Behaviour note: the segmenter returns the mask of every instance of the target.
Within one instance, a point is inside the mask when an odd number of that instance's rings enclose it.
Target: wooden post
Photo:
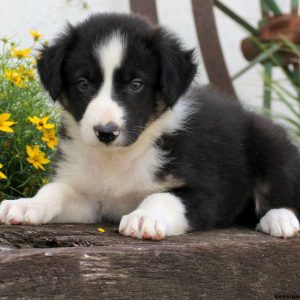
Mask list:
[[[199,41],[206,69],[211,85],[216,88],[220,91],[228,94],[229,95],[233,96],[233,99],[237,99],[237,97],[228,72],[218,37],[218,34],[215,22],[213,8],[213,0],[192,0],[194,16]]]

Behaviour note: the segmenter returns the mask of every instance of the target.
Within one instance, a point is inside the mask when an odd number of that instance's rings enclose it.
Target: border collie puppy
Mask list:
[[[137,238],[161,240],[166,236],[182,234],[186,232],[239,224],[252,226],[265,233],[278,237],[291,237],[299,231],[299,222],[297,218],[300,208],[300,160],[297,148],[290,142],[282,129],[263,117],[246,111],[236,102],[224,96],[192,84],[196,71],[193,52],[184,50],[176,37],[165,30],[154,26],[139,17],[119,14],[97,14],[76,26],[70,26],[51,45],[44,48],[38,63],[38,69],[42,83],[52,98],[61,104],[63,132],[60,141],[55,176],[33,198],[2,201],[0,209],[0,221],[5,224],[38,224],[68,222],[95,223],[103,218],[120,223],[119,230],[121,234]]]

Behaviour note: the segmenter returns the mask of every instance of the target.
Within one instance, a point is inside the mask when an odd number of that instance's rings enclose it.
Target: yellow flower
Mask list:
[[[22,77],[23,80],[25,81],[34,79],[35,73],[33,69],[27,69],[22,65],[21,65],[16,69]]]
[[[45,171],[45,169],[43,166],[43,164],[47,164],[51,161],[49,159],[45,158],[45,153],[41,151],[39,146],[37,145],[31,147],[27,145],[26,148],[26,149],[28,156],[27,161],[30,163],[37,169],[39,168]]]
[[[15,131],[11,128],[10,127],[15,124],[17,123],[13,121],[9,121],[9,119],[11,115],[10,113],[4,113],[0,115],[0,131],[8,132],[11,133]]]
[[[26,82],[29,80],[30,80],[34,79],[35,75],[35,71],[32,69],[27,69],[22,65],[15,69],[5,69],[4,72],[3,78],[11,82],[16,86],[20,88],[26,86]]]
[[[46,142],[49,148],[54,149],[55,147],[58,143],[58,139],[56,135],[55,129],[44,129],[43,131],[43,135],[42,140]]]
[[[31,51],[31,49],[30,48],[18,49],[13,47],[11,50],[11,54],[13,58],[14,57],[20,59],[24,58],[29,57],[29,55]]]
[[[30,122],[31,122],[37,126],[35,127],[39,130],[47,129],[51,129],[55,128],[55,124],[47,123],[49,118],[49,116],[47,116],[43,118],[38,118],[37,116],[33,116],[28,118]]]
[[[5,79],[11,82],[16,86],[18,87],[22,87],[24,86],[22,76],[18,70],[17,69],[13,70],[7,69],[5,70],[4,71],[4,79]]]
[[[0,172],[0,179],[7,179],[6,175],[4,173]],[[0,162],[0,170],[3,166]]]
[[[40,34],[38,31],[34,30],[29,30],[29,32],[34,39],[34,41],[37,41],[41,39],[44,35]]]
[[[24,70],[24,74],[23,72],[24,76],[25,76],[28,78],[26,79],[33,80],[35,76],[35,71],[32,69],[28,69]]]
[[[105,233],[106,230],[104,228],[100,227],[96,229],[99,231],[97,232],[101,233]]]

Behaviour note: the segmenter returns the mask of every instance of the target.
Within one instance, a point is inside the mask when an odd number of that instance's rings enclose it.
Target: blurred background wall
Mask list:
[[[77,0],[0,0],[0,37],[6,36],[11,37],[19,43],[22,48],[32,44],[32,39],[28,32],[29,29],[35,29],[45,35],[46,39],[50,40],[54,37],[56,33],[61,31],[64,25],[67,20],[74,24],[88,16],[89,14],[97,12],[130,12],[129,0],[86,0],[87,7],[83,8],[83,1]],[[188,48],[198,48],[200,62],[199,71],[199,81],[204,84],[207,82],[207,75],[201,60],[201,56],[195,30],[190,0],[156,0],[159,22],[174,31],[181,37]],[[247,64],[240,51],[240,41],[248,35],[245,31],[221,12],[215,9],[216,19],[222,46],[226,61],[231,75],[235,74],[240,69]],[[263,92],[262,83],[262,68],[258,65],[234,82],[235,88],[242,102],[252,109],[260,110],[262,103],[262,96]],[[223,0],[222,2],[234,10],[251,24],[256,27],[257,23],[260,18],[259,1],[255,0]],[[289,11],[290,0],[277,0],[283,11]],[[275,111],[282,112],[285,108],[279,103],[275,101],[273,106]],[[285,77],[278,71],[274,76],[278,78]]]

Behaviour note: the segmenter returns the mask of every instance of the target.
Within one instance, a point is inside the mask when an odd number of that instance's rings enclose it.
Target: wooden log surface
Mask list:
[[[238,228],[222,230],[214,230],[170,237],[163,241],[141,241],[120,236],[117,232],[117,227],[113,225],[100,225],[106,229],[106,233],[99,233],[96,225],[82,225],[63,224],[59,225],[27,226],[0,226],[0,299],[153,299],[272,299],[278,295],[300,296],[300,236],[287,240],[275,238],[253,231]]]

